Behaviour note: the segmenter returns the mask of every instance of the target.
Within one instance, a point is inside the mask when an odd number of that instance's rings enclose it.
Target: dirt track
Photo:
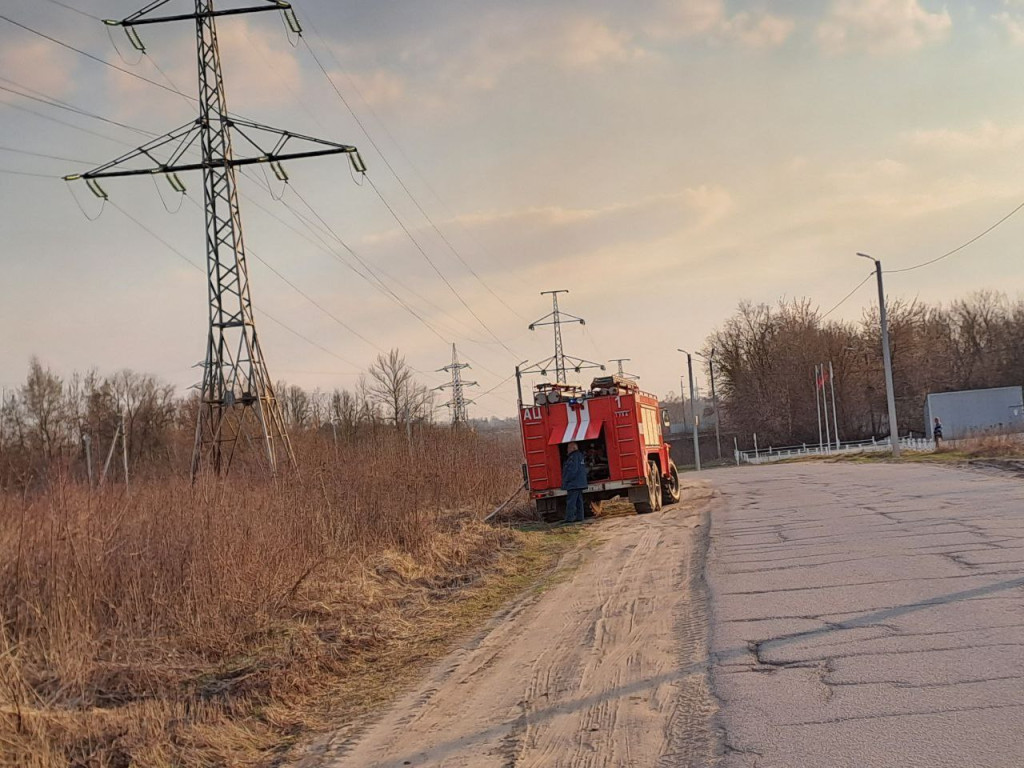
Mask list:
[[[543,594],[525,598],[493,621],[482,634],[447,657],[416,690],[407,695],[357,739],[324,747],[324,754],[309,757],[299,765],[338,768],[366,768],[400,766],[490,767],[705,766],[718,752],[709,722],[715,706],[708,687],[707,598],[701,571],[707,540],[707,514],[711,491],[701,484],[686,490],[688,502],[648,516],[604,519],[590,524],[604,543],[572,556],[572,572]]]

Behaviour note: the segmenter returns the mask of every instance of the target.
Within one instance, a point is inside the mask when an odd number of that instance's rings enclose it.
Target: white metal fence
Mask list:
[[[827,456],[891,451],[890,441],[886,438],[881,440],[874,439],[862,441],[840,443],[838,448],[834,446],[803,445],[778,448],[771,447],[752,451],[734,451],[736,464],[762,464],[787,459],[818,455]],[[935,451],[934,440],[905,437],[899,440],[901,449],[912,451]]]

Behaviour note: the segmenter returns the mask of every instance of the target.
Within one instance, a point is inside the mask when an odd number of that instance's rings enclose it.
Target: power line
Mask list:
[[[387,168],[396,179],[412,202],[448,248],[481,285],[512,313],[521,317],[515,310],[506,303],[502,297],[490,288],[463,257],[438,227],[396,171],[381,148],[369,132],[364,124],[342,93],[304,36],[302,40],[310,54],[344,105],[379,155]],[[343,69],[331,49],[326,43],[315,26],[310,24],[322,44],[339,68]],[[384,124],[377,117],[378,123]],[[371,113],[376,116],[371,107]],[[358,88],[354,89],[359,93]]]
[[[450,341],[450,336],[459,336],[459,333],[438,325],[449,337],[443,335],[385,282],[384,277],[424,303],[428,307],[445,316],[457,327],[458,321],[442,308],[393,275],[379,267],[373,266],[361,256],[328,225],[326,221],[298,191],[292,184],[288,188],[295,194],[317,220],[322,223],[318,226],[297,211],[282,198],[275,198],[275,201],[284,206],[307,230],[318,238],[317,245],[365,280],[376,290],[394,301],[443,340]],[[334,249],[319,236],[323,234],[330,235],[367,271],[365,275],[340,257]],[[311,242],[310,238],[268,211],[269,215]],[[461,335],[462,340],[474,343],[480,343]],[[266,191],[269,189],[255,182]]]
[[[73,51],[94,61],[117,71],[153,85],[155,85],[163,90],[174,93],[185,98],[190,102],[195,102],[198,100],[184,93],[175,87],[173,83],[163,70],[159,68],[155,61],[152,62],[157,70],[171,84],[168,86],[163,84],[116,65],[90,53],[60,40],[52,36],[35,29],[27,25],[17,21],[3,14],[0,14],[0,19],[7,22],[28,32],[51,42],[62,47]],[[92,131],[86,128],[81,127],[35,111],[22,106],[8,103],[7,106],[29,113],[48,120],[82,131],[86,133],[118,143],[124,143],[124,142],[109,136]],[[81,110],[70,105],[61,105],[59,100],[53,99],[47,102],[43,102],[50,106],[58,106],[80,114],[113,123],[113,124],[122,125],[122,127],[127,127],[131,129],[147,135],[152,135],[152,134],[141,129],[118,123],[115,121],[111,121],[95,114],[96,113],[91,113],[85,110]],[[325,348],[316,343],[294,330],[272,317],[263,312],[270,319],[287,330],[326,352],[335,356],[338,357],[335,353],[331,352]],[[42,178],[54,178],[43,174],[25,172],[2,169],[0,172],[17,175],[28,176],[32,176]],[[426,326],[443,340],[448,341],[444,337],[439,334],[436,330],[413,310],[407,305],[405,305],[409,311],[412,311],[414,315],[418,317]],[[494,337],[496,341],[504,346],[510,353],[514,355],[503,342],[484,325],[481,320],[481,323],[490,334]],[[337,239],[358,259],[360,258],[339,238]],[[157,236],[138,222],[135,222],[152,234],[156,237]],[[379,191],[379,190],[374,189],[382,200],[383,201],[383,197]],[[400,303],[405,304],[400,298],[395,295],[396,299],[398,299]],[[56,2],[55,4],[65,7],[63,3]],[[398,220],[397,216],[392,209],[392,215]],[[410,238],[415,244],[415,240],[410,234]],[[385,287],[387,291],[393,294],[393,292]],[[476,317],[475,312],[474,314],[470,308],[470,311]],[[71,10],[76,10],[78,9],[68,8]],[[17,95],[25,96],[25,94],[19,94]],[[329,74],[327,76],[330,81]],[[423,252],[420,247],[421,254]],[[163,243],[163,239],[157,238],[160,239]],[[466,305],[468,310],[469,309],[468,305]],[[53,3],[55,0],[51,0]],[[388,206],[388,207],[390,211],[390,206]],[[423,256],[426,256],[425,252]],[[344,361],[348,363],[350,361]],[[323,68],[321,64],[321,69]],[[384,201],[386,205],[388,204]],[[370,138],[368,134],[368,138]],[[417,246],[419,248],[418,243]]]
[[[436,265],[416,239],[394,209],[386,199],[368,174],[364,174],[366,180],[418,251],[458,300],[485,330],[489,334],[513,357],[517,357],[516,353],[501,340],[470,306]]]
[[[112,206],[141,229],[163,245],[180,259],[206,277],[206,273],[203,268],[155,232],[118,205],[112,201],[108,201]],[[348,365],[358,368],[357,364],[332,351],[305,335],[286,324],[264,310],[260,310],[262,315],[285,330],[315,347]]]
[[[56,180],[60,180],[59,176],[30,172],[21,171],[3,168],[0,168],[0,173],[12,175],[41,178]]]
[[[106,123],[110,124],[152,137],[156,134],[110,119],[60,100],[47,96],[38,91],[22,85],[5,77],[0,76],[1,80],[31,93],[26,93],[1,85],[0,90],[47,105],[99,120]],[[41,94],[37,96],[32,93]]]
[[[295,188],[291,186],[292,190],[310,211],[352,256],[366,269],[369,274],[373,274],[373,271],[365,261],[351,248],[345,242],[315,210]],[[379,278],[376,279],[385,292],[392,297],[404,308],[440,339],[446,342],[451,341],[446,338],[413,308],[399,296]]]
[[[490,389],[484,392],[480,393],[476,395],[477,398],[481,398],[490,395],[498,389],[504,385],[512,380],[515,376],[514,372],[496,385]]]
[[[6,15],[0,14],[0,19],[62,47],[68,49],[110,68],[156,86],[166,91],[190,98],[190,101],[197,101],[178,90],[114,64],[58,39],[12,19]]]
[[[381,348],[369,340],[353,328],[340,319],[309,296],[279,271],[255,253],[252,256],[265,265],[269,269],[279,278],[286,283],[297,292],[306,300],[318,309],[351,333],[367,343],[375,349],[381,352]],[[59,160],[63,162],[71,162],[87,164],[91,164],[90,162],[48,155],[44,155],[41,153],[36,153],[9,147],[4,147],[0,146],[0,148],[8,151],[26,154],[38,155],[44,157],[48,157]],[[4,169],[0,169],[0,173],[51,179],[55,179],[59,177],[44,174]],[[80,126],[75,125],[71,123],[66,123],[62,121],[56,121],[69,127],[113,141],[119,141],[117,140],[94,132]],[[292,227],[257,202],[257,206],[284,225],[288,227],[301,236],[306,237],[305,235]],[[73,110],[80,114],[107,122],[113,122],[97,114],[82,110]],[[340,261],[366,280],[368,278],[339,257]],[[124,124],[118,124],[126,128],[142,133],[148,133],[135,126]],[[155,238],[160,239],[157,235],[140,223],[136,221],[137,225],[145,230]],[[290,332],[297,334],[294,330],[273,318],[270,318]],[[56,119],[30,110],[24,110],[41,117],[48,119],[54,120]],[[337,257],[337,254],[325,244],[320,245],[332,255]],[[47,99],[53,98],[44,93],[36,91],[43,97]],[[335,236],[347,249],[348,247],[335,233]],[[448,341],[445,337],[438,333],[438,337],[444,341]],[[194,205],[198,205],[194,200],[188,198]],[[163,244],[170,248],[171,246],[162,240]],[[296,216],[301,219],[296,212],[292,211]],[[367,269],[371,269],[363,262],[362,262]],[[401,301],[399,297],[395,296],[396,300]],[[426,321],[421,318],[417,318],[423,321],[426,325]],[[7,105],[17,108],[17,105]],[[53,106],[59,106],[56,104],[50,104]],[[193,263],[189,262],[193,266],[197,266]],[[43,102],[49,104],[50,102],[43,101]],[[127,214],[122,209],[122,213]],[[349,248],[350,252],[355,253]],[[372,280],[369,284],[373,285]],[[308,203],[305,204],[309,207]],[[6,80],[6,78],[0,78]],[[6,82],[12,82],[8,80]],[[14,85],[20,85],[16,83]],[[36,100],[42,101],[41,99]],[[429,324],[427,327],[430,328]]]
[[[14,153],[30,156],[56,160],[66,162],[88,165],[96,165],[91,161],[86,161],[31,151],[18,149],[4,146],[0,146],[0,151],[4,151]]]
[[[937,257],[910,267],[892,270],[883,270],[887,274],[894,274],[912,271],[935,263],[959,252],[985,236],[991,232],[1024,208],[1024,201],[1010,212],[979,234],[957,247]]]
[[[869,280],[876,274],[872,271],[851,291],[842,299],[829,310],[818,319],[823,320],[848,300]]]
[[[254,253],[250,254],[263,264],[280,279],[288,285],[310,303],[345,329],[377,350],[382,352],[381,348],[336,316],[303,291],[263,258]],[[33,152],[0,145],[1,150],[59,160],[65,162],[70,162],[96,165],[91,162]],[[67,108],[80,114],[142,133],[148,133],[134,126],[113,121],[97,114],[75,108],[71,105],[63,105]],[[2,171],[18,175],[35,176],[45,178],[54,178],[47,175],[16,171]],[[53,103],[43,99],[51,99],[46,94],[37,91],[43,98],[33,99],[52,106],[62,106],[57,103]],[[135,223],[154,237],[160,239],[157,235],[137,221]],[[0,85],[0,89],[16,93],[18,92]],[[274,320],[291,332],[297,333],[278,321]],[[195,205],[199,205],[191,198],[186,198]],[[122,209],[115,205],[124,215],[129,216]],[[13,82],[6,78],[0,77],[7,82]],[[18,95],[34,98],[25,94]],[[168,247],[172,246],[161,240]],[[21,87],[19,83],[13,83]],[[53,98],[53,102],[59,101]]]
[[[76,8],[58,0],[47,0],[51,3],[62,7],[83,16],[101,22],[104,21],[99,17]]]
[[[60,119],[20,105],[7,102],[1,102],[7,107],[33,115],[52,122],[69,127],[112,142],[124,145],[127,143],[121,140]]]
[[[247,253],[266,267],[276,276],[290,287],[309,303],[341,327],[377,351],[383,352],[384,350],[337,316],[309,295],[271,264],[252,250],[250,245],[247,249]],[[199,209],[203,210],[201,206],[190,197],[186,198]]]

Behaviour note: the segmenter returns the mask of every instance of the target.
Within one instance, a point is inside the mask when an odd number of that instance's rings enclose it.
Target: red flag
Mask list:
[[[819,392],[828,382],[828,371],[822,366],[818,369],[818,373],[816,383],[816,388]]]

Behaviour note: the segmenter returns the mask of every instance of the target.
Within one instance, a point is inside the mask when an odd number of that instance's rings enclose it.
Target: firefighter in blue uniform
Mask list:
[[[585,458],[575,442],[570,442],[567,447],[567,456],[562,468],[562,481],[561,488],[567,491],[566,516],[564,523],[584,522],[584,511],[583,492],[588,484]]]

